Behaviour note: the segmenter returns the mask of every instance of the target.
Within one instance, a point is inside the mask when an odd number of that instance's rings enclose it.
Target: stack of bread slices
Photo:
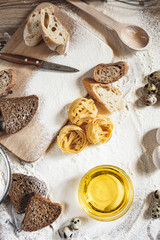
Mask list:
[[[60,54],[65,54],[67,50],[69,42],[69,34],[67,30],[62,24],[56,16],[55,13],[55,6],[51,4],[47,4],[46,7],[39,9],[35,9],[31,14],[28,19],[27,23],[24,29],[24,40],[26,45],[29,46],[35,46],[43,39],[48,47],[52,50],[57,52]]]
[[[16,211],[19,214],[25,213],[25,215],[23,221],[21,225],[22,230],[32,232],[32,231],[36,231],[48,226],[54,222],[60,215],[62,211],[62,206],[58,203],[52,202],[46,198],[47,196],[48,190],[46,184],[42,181],[35,177],[22,174],[18,173],[13,173],[12,176],[12,181],[10,189],[9,194],[10,199],[13,204]]]
[[[112,85],[111,84],[116,81],[117,81],[121,78],[127,73],[129,68],[127,64],[125,62],[121,61],[122,62],[118,62],[109,64],[100,64],[94,68],[94,79],[92,79],[86,78],[82,80],[83,84],[90,96],[98,102],[102,107],[104,109],[108,112],[112,113],[113,112],[121,110],[123,107],[123,100],[121,92],[117,88]]]

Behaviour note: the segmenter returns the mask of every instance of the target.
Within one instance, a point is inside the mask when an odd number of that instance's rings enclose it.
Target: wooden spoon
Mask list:
[[[132,49],[137,50],[143,50],[147,47],[150,38],[146,31],[138,26],[127,24],[123,24],[118,22],[98,11],[92,7],[79,0],[66,0],[69,2],[95,18],[100,22],[106,26],[116,31],[121,41],[127,46]]]

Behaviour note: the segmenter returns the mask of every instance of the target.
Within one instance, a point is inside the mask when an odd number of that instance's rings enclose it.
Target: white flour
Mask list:
[[[0,198],[3,196],[5,188],[5,171],[6,169],[4,165],[5,165],[1,155],[0,153]]]
[[[152,37],[152,44],[150,50],[142,52],[138,52],[131,56],[130,51],[125,50],[121,44],[112,37],[113,33],[107,32],[107,36],[105,35],[106,29],[86,16],[79,11],[79,15],[86,20],[78,19],[82,24],[89,28],[97,35],[104,39],[106,38],[111,43],[116,55],[116,59],[126,59],[130,66],[130,70],[127,76],[116,83],[125,95],[126,106],[123,112],[114,114],[110,116],[115,126],[113,135],[111,139],[108,143],[97,146],[89,146],[80,153],[75,155],[68,155],[61,152],[56,143],[45,156],[36,162],[31,164],[24,163],[22,166],[16,158],[10,155],[13,172],[18,172],[43,178],[49,189],[49,196],[52,201],[60,202],[63,206],[63,213],[53,225],[54,231],[49,227],[34,233],[30,233],[20,232],[15,235],[12,226],[5,220],[15,221],[15,216],[13,219],[13,209],[8,202],[0,206],[0,239],[5,240],[15,239],[26,240],[46,240],[59,239],[57,231],[62,224],[68,221],[74,216],[80,216],[82,219],[82,228],[73,239],[80,240],[138,240],[159,240],[160,231],[159,220],[150,221],[150,208],[153,203],[152,192],[160,187],[159,180],[159,171],[153,166],[151,155],[154,149],[157,145],[155,136],[156,130],[160,125],[159,120],[160,112],[160,108],[159,104],[152,107],[138,107],[135,103],[139,96],[136,93],[138,88],[144,85],[143,75],[149,74],[152,70],[157,70],[160,65],[159,51],[160,47],[159,37],[160,29],[160,10],[156,10],[154,13],[147,11],[143,13],[133,10],[127,10],[95,1],[94,5],[98,7],[101,11],[122,22],[130,22],[145,27]],[[77,198],[77,192],[78,184],[81,178],[88,170],[97,165],[110,164],[115,165],[125,170],[132,179],[135,190],[135,197],[133,205],[127,214],[117,221],[105,223],[96,221],[90,218],[83,212],[78,203]],[[73,83],[72,79],[66,75],[60,85],[53,83],[51,74],[39,73],[39,85],[42,87],[41,92],[33,78],[28,86],[27,93],[34,89],[40,97],[41,104],[45,105],[39,116],[43,124],[48,127],[51,132],[58,128],[66,117],[66,114],[70,100],[66,97],[74,91],[77,96],[84,95],[85,92],[82,87],[81,81]],[[54,84],[56,99],[54,97],[55,110],[53,114],[50,103],[51,97],[47,96],[52,91],[46,86],[51,86]],[[77,48],[74,63],[76,67],[82,68],[83,63],[79,62],[81,52],[81,48]],[[72,81],[72,89],[66,93],[61,95],[59,87],[66,87],[70,81]],[[101,54],[102,58],[104,53],[99,50],[92,53],[95,59]],[[92,59],[88,58],[86,64],[89,69],[93,67]],[[76,12],[67,11],[77,19]],[[85,46],[85,50],[90,56],[89,47]],[[52,115],[53,122],[48,118],[48,114]],[[55,106],[61,101],[61,108]],[[68,65],[73,64],[68,58]],[[52,74],[55,79],[57,74]],[[64,60],[60,56],[59,61]],[[44,87],[44,79],[47,83]],[[41,97],[45,93],[46,98]],[[82,71],[86,72],[86,67]],[[90,77],[90,73],[85,75]]]

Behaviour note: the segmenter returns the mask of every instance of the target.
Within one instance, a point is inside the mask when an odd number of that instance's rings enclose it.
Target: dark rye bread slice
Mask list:
[[[2,96],[7,95],[10,90],[14,87],[15,83],[16,76],[16,72],[15,71],[11,69],[6,69],[8,70],[4,70],[0,71],[0,96]]]
[[[59,204],[58,203],[54,203],[36,194],[33,194],[33,195],[30,199],[26,213],[23,221],[21,226],[24,231],[28,231],[30,232],[39,230],[51,224],[58,218],[61,213],[62,209],[62,206]]]
[[[12,174],[12,180],[11,187],[9,192],[9,196],[14,206],[17,213],[19,214],[24,213],[28,205],[31,195],[33,192],[45,197],[46,196],[48,191],[47,188],[46,184],[35,177],[25,175],[17,173],[13,173],[15,174]]]
[[[97,82],[101,83],[105,83],[105,84],[114,82],[118,80],[124,76],[128,71],[129,67],[126,62],[120,61],[122,62],[118,62],[109,64],[99,64],[99,65],[95,67],[94,72],[94,80]]]
[[[31,120],[35,114],[37,110],[38,106],[38,97],[35,95],[29,95],[31,96],[24,97],[10,98],[6,98],[0,99],[0,109],[3,119],[5,123],[5,130],[7,134],[12,134],[16,133],[26,126]]]

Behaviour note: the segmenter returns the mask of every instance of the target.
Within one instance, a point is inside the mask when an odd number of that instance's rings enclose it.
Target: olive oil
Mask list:
[[[125,214],[131,205],[133,201],[134,189],[131,181],[124,171],[116,167],[108,165],[103,165],[90,170],[82,179],[79,186],[79,200],[82,207],[87,214],[92,217],[98,220],[105,221],[110,221],[118,218]]]

